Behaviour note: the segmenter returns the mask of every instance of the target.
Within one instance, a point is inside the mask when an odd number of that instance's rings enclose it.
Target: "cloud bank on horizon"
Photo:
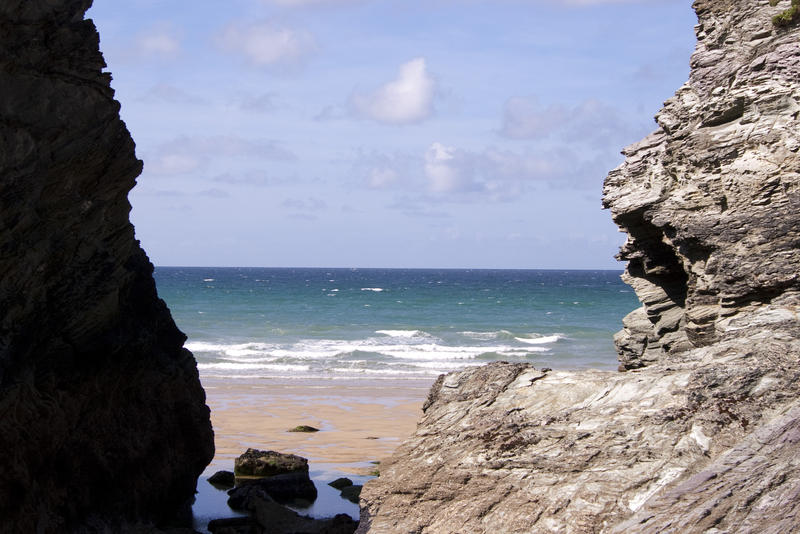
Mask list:
[[[432,0],[234,0],[221,9],[217,2],[198,1],[189,9],[154,0],[122,3],[96,0],[88,15],[96,22],[118,100],[146,167],[131,197],[137,234],[156,265],[555,268],[619,268],[613,257],[624,238],[600,207],[601,180],[622,160],[619,150],[655,129],[652,116],[687,76],[695,19],[688,2],[664,0]]]

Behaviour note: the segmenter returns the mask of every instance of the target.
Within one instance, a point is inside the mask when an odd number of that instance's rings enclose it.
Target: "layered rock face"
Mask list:
[[[800,110],[798,32],[773,29],[771,17],[789,7],[786,1],[773,8],[763,1],[696,1],[698,46],[691,60],[691,76],[656,116],[660,129],[624,151],[627,160],[606,179],[603,204],[610,209],[615,221],[630,236],[619,257],[629,262],[624,279],[635,288],[644,305],[625,319],[625,330],[617,336],[622,368],[636,368],[686,352],[687,348],[712,344],[737,327],[738,317],[774,304],[781,310],[783,301],[792,305],[799,287],[798,268],[800,261],[800,164],[797,153],[800,143]]]
[[[540,371],[530,366],[499,363],[442,377],[433,387],[417,430],[381,468],[381,476],[364,486],[360,532],[385,533],[562,532],[566,533],[737,532],[797,532],[800,525],[800,257],[800,30],[775,30],[770,17],[790,7],[789,1],[699,0],[694,4],[699,20],[691,77],[657,116],[659,130],[625,150],[626,162],[607,177],[603,202],[629,238],[620,255],[629,262],[625,276],[645,305],[624,319],[624,330],[616,336],[623,373]]]
[[[127,196],[143,166],[134,155],[134,144],[119,115],[93,23],[82,19],[91,0],[11,0],[0,4],[0,470],[0,530],[14,532],[121,531],[129,524],[166,524],[193,499],[196,479],[213,455],[213,434],[193,355],[181,347],[185,339],[156,293],[150,263],[133,235]]]

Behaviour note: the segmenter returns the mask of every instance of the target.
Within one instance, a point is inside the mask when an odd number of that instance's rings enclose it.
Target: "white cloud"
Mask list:
[[[358,151],[356,157],[353,162],[352,175],[357,177],[360,183],[371,189],[405,189],[413,188],[416,184],[410,183],[414,176],[419,174],[420,161],[418,155],[411,155],[399,152],[391,154],[386,154],[375,151],[370,152]]]
[[[261,113],[266,113],[274,111],[276,107],[275,102],[275,93],[264,93],[259,95],[247,95],[242,98],[239,104],[240,108],[245,111]]]
[[[424,58],[416,58],[400,66],[397,78],[385,84],[372,92],[364,93],[355,93],[351,98],[351,106],[356,114],[380,122],[391,124],[406,124],[420,122],[430,117],[433,111],[433,99],[435,91],[435,82],[426,71],[426,63]]]
[[[263,67],[282,65],[297,65],[307,58],[316,48],[314,38],[309,32],[278,26],[268,21],[247,25],[232,24],[227,26],[218,37],[218,43],[223,49],[244,55],[247,60],[256,66]]]
[[[452,192],[458,189],[462,178],[459,170],[456,165],[454,152],[454,148],[445,146],[435,141],[429,148],[425,155],[425,174],[429,181],[429,186],[431,191],[437,193]]]
[[[507,201],[514,198],[527,188],[536,183],[553,187],[569,187],[582,188],[593,184],[598,186],[609,169],[614,166],[615,160],[594,151],[580,152],[568,147],[547,150],[533,149],[518,151],[490,147],[477,151],[460,149],[435,142],[426,151],[423,165],[426,190],[439,198],[445,193],[455,200]]]
[[[224,158],[246,158],[276,160],[293,160],[295,155],[271,141],[253,141],[236,136],[210,136],[208,137],[182,137],[164,144],[157,148],[152,155],[144,155],[145,167],[147,171],[159,174],[186,174],[207,166],[214,160]]]
[[[186,153],[164,152],[158,155],[152,162],[152,164],[145,163],[145,169],[161,174],[183,174],[191,172],[199,168],[201,162],[201,158]]]
[[[262,170],[248,170],[244,171],[230,171],[214,177],[213,180],[215,182],[238,186],[265,187],[281,184],[296,182],[296,180],[289,180],[285,178],[274,176]]]
[[[544,109],[539,108],[535,99],[529,99],[518,97],[512,97],[505,103],[503,122],[501,132],[504,136],[516,139],[545,137],[563,125],[568,113],[562,106],[550,106]]]
[[[316,212],[322,210],[327,209],[327,204],[324,200],[311,196],[310,196],[305,199],[291,198],[287,198],[280,204],[284,207],[295,210],[312,212]]]
[[[158,83],[141,96],[138,100],[148,102],[161,102],[171,104],[191,104],[198,105],[205,104],[208,102],[202,98],[187,92],[177,87],[168,84]]]
[[[368,181],[369,187],[377,189],[385,188],[393,184],[398,181],[398,174],[394,169],[388,168],[372,168],[369,174]]]
[[[180,50],[180,42],[175,30],[169,25],[165,23],[159,23],[139,35],[136,39],[135,45],[137,53],[143,56],[155,56],[160,58],[176,56]]]
[[[512,97],[506,102],[500,134],[505,137],[515,139],[539,139],[551,136],[557,136],[559,140],[573,144],[582,144],[586,147],[608,149],[616,152],[621,147],[647,134],[647,128],[627,121],[621,111],[609,105],[594,99],[588,99],[571,108],[560,105],[540,106],[535,98]]]

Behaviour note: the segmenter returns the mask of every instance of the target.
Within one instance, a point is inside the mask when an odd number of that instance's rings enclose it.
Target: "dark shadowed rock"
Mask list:
[[[265,534],[352,534],[359,524],[346,514],[340,514],[328,519],[315,519],[301,515],[275,502],[258,497],[252,501],[251,511]]]
[[[289,473],[281,475],[276,475],[247,481],[228,492],[229,496],[228,505],[234,509],[248,510],[250,499],[257,495],[262,496],[267,495],[274,500],[285,503],[296,501],[302,501],[313,502],[317,497],[317,489],[306,473]]]
[[[776,29],[770,19],[787,8],[789,1],[695,0],[697,41],[690,77],[657,115],[658,130],[625,150],[626,162],[609,174],[604,187],[604,204],[629,237],[619,256],[628,263],[624,279],[633,286],[644,306],[626,317],[616,340],[622,373],[539,371],[528,365],[498,363],[441,377],[433,386],[416,432],[381,467],[382,476],[364,485],[360,532],[421,532],[439,534],[456,532],[687,533],[787,533],[800,531],[800,319],[800,28]]]
[[[363,485],[351,485],[341,489],[341,497],[350,501],[356,504],[360,503],[359,502],[359,498],[362,490]]]
[[[93,23],[83,18],[90,0],[11,0],[0,3],[0,415],[0,518],[16,532],[67,532],[84,528],[119,530],[125,523],[167,523],[192,501],[197,478],[213,455],[213,435],[193,355],[181,347],[186,337],[177,329],[164,302],[157,295],[150,262],[136,240],[129,219],[128,194],[143,166],[134,154],[134,143],[120,117]]]
[[[301,515],[274,500],[256,485],[249,485],[242,488],[243,492],[238,492],[236,505],[238,509],[250,512],[252,517],[220,520],[213,525],[212,534],[216,534],[252,532],[256,534],[352,534],[357,527],[357,522],[345,514],[339,514],[331,518],[317,519]],[[212,529],[211,522],[208,530]]]
[[[223,488],[233,488],[235,484],[235,476],[233,472],[229,471],[222,470],[216,472],[208,478],[208,482],[216,487]]]
[[[353,481],[348,478],[343,477],[335,480],[327,484],[330,486],[340,490],[346,487],[353,485]]]

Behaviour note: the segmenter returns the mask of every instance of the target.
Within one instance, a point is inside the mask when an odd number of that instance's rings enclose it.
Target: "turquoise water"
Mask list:
[[[613,369],[618,365],[611,336],[621,328],[621,318],[639,305],[633,290],[619,280],[620,271],[355,269],[157,267],[155,273],[159,294],[168,304],[177,323],[189,338],[186,345],[196,356],[201,376],[256,379],[293,378],[367,380],[432,378],[441,373],[499,360],[524,362],[560,369],[594,368]]]

